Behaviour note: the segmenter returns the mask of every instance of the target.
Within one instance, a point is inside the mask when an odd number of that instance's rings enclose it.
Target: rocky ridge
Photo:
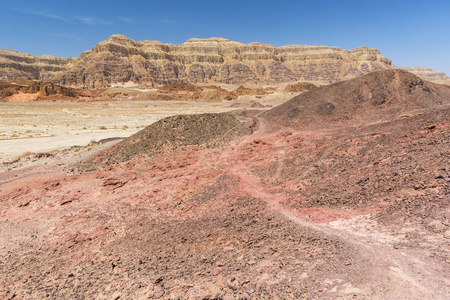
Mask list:
[[[254,84],[275,84],[283,82],[308,81],[331,83],[351,78],[378,70],[395,68],[389,59],[382,56],[378,50],[361,47],[349,51],[336,47],[299,45],[277,46],[255,42],[247,44],[231,41],[223,38],[191,39],[180,45],[167,44],[157,41],[135,41],[123,35],[113,35],[90,50],[84,52],[77,58],[58,58],[51,56],[35,56],[10,50],[0,50],[0,78],[18,76],[33,79],[49,80],[61,85],[82,88],[102,88],[117,84],[133,83],[137,84],[158,85],[178,81],[188,81],[195,84],[201,83]]]

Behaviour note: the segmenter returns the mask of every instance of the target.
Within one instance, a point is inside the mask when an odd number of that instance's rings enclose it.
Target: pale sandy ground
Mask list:
[[[0,103],[0,164],[10,161],[15,158],[24,154],[43,152],[68,148],[74,146],[85,146],[92,142],[115,137],[127,137],[141,130],[152,123],[168,116],[181,114],[218,113],[233,110],[229,106],[234,102],[187,102],[165,101],[101,101],[96,102],[16,102]],[[255,100],[265,105],[275,106],[292,98],[292,94],[275,94],[261,97],[251,96],[244,96],[236,101],[243,102]]]
[[[114,102],[73,103],[72,102],[54,103],[23,102],[19,103],[0,103],[0,161],[6,159],[31,152],[42,152],[66,148],[77,145],[83,146],[93,141],[114,137],[127,137],[160,119],[172,115],[230,111],[229,103],[195,102],[196,103],[155,101],[149,102]]]

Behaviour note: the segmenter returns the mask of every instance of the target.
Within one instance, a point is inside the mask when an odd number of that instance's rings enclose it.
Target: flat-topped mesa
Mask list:
[[[17,77],[21,77],[31,79],[50,80],[58,72],[64,71],[73,66],[77,59],[72,57],[71,58],[57,57],[49,55],[37,56],[26,53],[22,53],[9,49],[6,50],[0,49],[0,79],[5,79]]]
[[[103,88],[115,84],[124,84],[130,82],[137,84],[157,85],[179,81],[187,81],[193,83],[266,84],[275,84],[285,82],[307,81],[331,83],[351,78],[374,71],[395,68],[389,59],[383,57],[378,50],[361,47],[351,50],[346,50],[336,47],[295,45],[277,46],[256,42],[245,44],[218,37],[204,39],[193,38],[180,45],[168,44],[152,40],[135,41],[123,35],[116,34],[97,44],[90,50],[83,52],[79,58],[66,58],[39,57],[6,50],[0,50],[0,76],[18,76],[36,79],[44,78],[62,85],[81,88]]]
[[[449,80],[450,79],[445,73],[437,71],[424,67],[407,67],[403,68],[400,69],[402,69],[418,76],[425,80],[441,83],[442,83]]]
[[[135,55],[143,55],[140,51],[138,43],[131,39],[123,35],[117,34],[111,36],[106,40],[99,43],[92,49],[90,54],[94,54],[102,52],[109,52],[129,57]]]

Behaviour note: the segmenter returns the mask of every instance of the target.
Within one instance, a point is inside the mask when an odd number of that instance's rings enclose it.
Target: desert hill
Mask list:
[[[72,57],[68,59],[49,56],[40,57],[9,50],[0,50],[0,77],[24,77],[31,79],[47,80],[65,86],[80,88],[105,88],[115,84],[137,84],[156,85],[179,81],[186,81],[196,84],[200,83],[215,84],[223,83],[242,84],[273,84],[292,81],[315,81],[330,83],[351,78],[374,71],[393,68],[390,60],[382,56],[378,50],[361,47],[349,51],[335,47],[319,46],[291,45],[278,47],[270,44],[253,43],[245,44],[221,38],[191,39],[180,45],[164,44],[158,41],[135,41],[122,35],[114,35],[99,43],[90,50],[84,52],[77,58]]]
[[[34,299],[51,298],[149,299],[447,299],[450,293],[449,167],[450,95],[448,87],[431,84],[403,70],[377,72],[333,85],[315,88],[270,111],[248,110],[225,114],[172,117],[159,121],[108,149],[77,161],[72,158],[36,167],[0,173],[0,297]],[[82,164],[96,165],[90,171],[75,173]]]
[[[332,128],[366,124],[381,121],[391,120],[403,116],[408,116],[408,112],[450,104],[450,87],[425,81],[415,75],[403,70],[386,70],[368,74],[357,78],[310,90],[275,108],[262,114],[261,117],[267,119],[269,123],[305,130],[315,128]]]
[[[148,126],[148,127],[107,150],[102,156],[90,162],[93,166],[100,165],[109,165],[128,161],[137,156],[141,155],[154,156],[162,152],[178,150],[186,148],[190,146],[199,146],[209,148],[223,147],[238,137],[244,136],[252,131],[255,124],[252,119],[224,113],[225,114],[206,114],[192,115],[168,117]],[[90,167],[86,163],[85,167]]]

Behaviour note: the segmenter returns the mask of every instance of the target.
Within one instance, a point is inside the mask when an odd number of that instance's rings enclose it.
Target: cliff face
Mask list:
[[[74,66],[75,62],[79,59],[75,58],[58,58],[50,55],[38,56],[31,55],[27,53],[21,53],[10,49],[6,50],[0,49],[0,79],[7,79],[17,77],[29,79],[49,80],[59,73],[67,70]]]
[[[404,67],[406,68],[402,68],[402,69],[414,74],[425,80],[440,83],[444,83],[450,79],[449,77],[447,77],[445,73],[437,71],[424,67]]]
[[[62,85],[87,88],[101,88],[116,84],[131,82],[139,84],[162,84],[177,81],[188,81],[192,83],[271,84],[293,81],[318,81],[329,83],[351,78],[374,71],[395,68],[389,59],[383,57],[378,50],[361,47],[351,50],[346,50],[335,47],[291,45],[279,47],[268,44],[255,43],[245,44],[221,38],[199,39],[191,39],[180,45],[164,44],[158,41],[134,41],[122,35],[113,35],[90,50],[82,53],[79,58],[66,59],[47,56],[38,57],[9,50],[0,50],[0,76],[19,76],[34,79],[50,80]]]

